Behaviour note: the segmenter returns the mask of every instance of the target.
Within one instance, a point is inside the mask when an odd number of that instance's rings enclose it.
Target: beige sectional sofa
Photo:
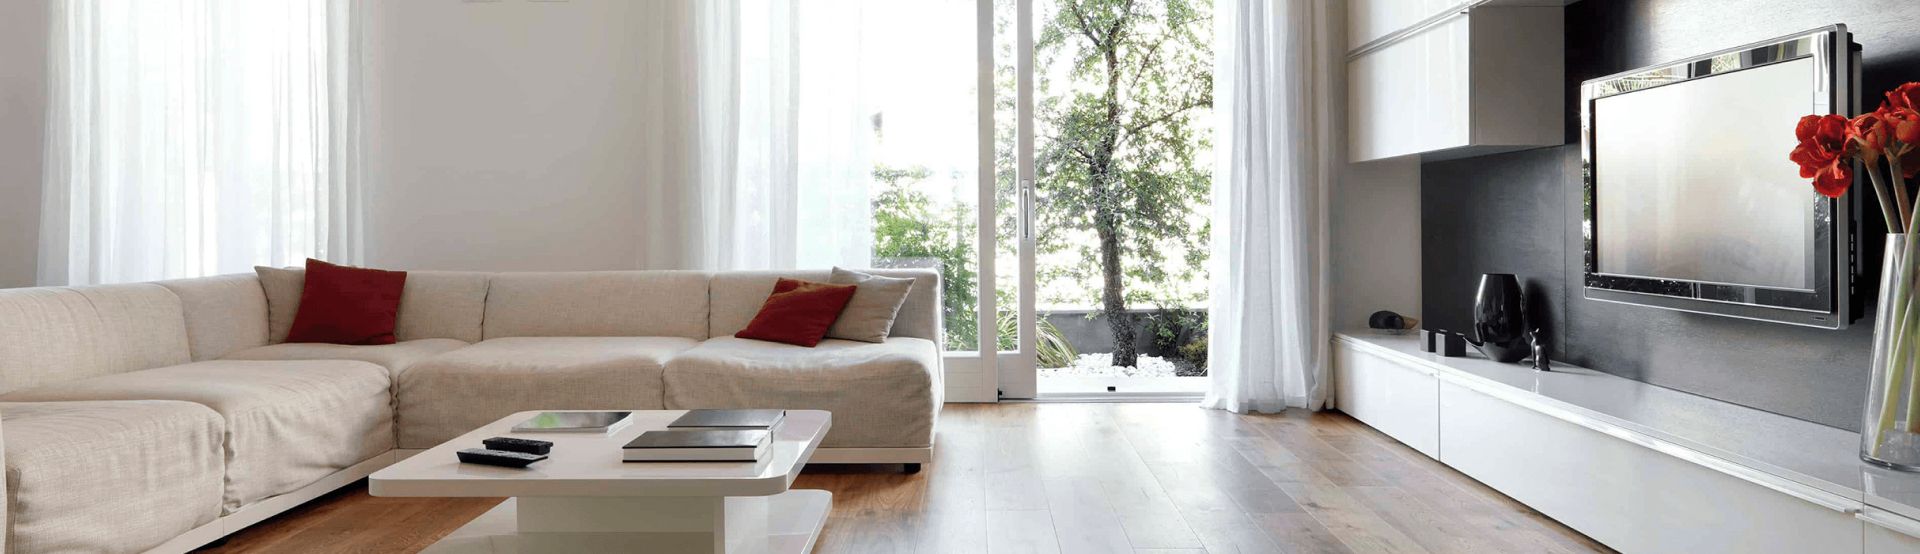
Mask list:
[[[732,338],[754,315],[780,276],[825,280],[828,272],[601,272],[523,273],[411,272],[403,294],[394,345],[364,346],[282,343],[297,307],[302,275],[292,271],[137,284],[0,290],[0,442],[5,442],[6,552],[177,552],[189,550],[354,481],[387,464],[513,412],[540,409],[759,407],[831,410],[836,423],[813,460],[820,463],[920,463],[930,459],[942,391],[939,275],[926,270],[874,270],[878,274],[918,279],[885,343],[830,340],[809,348]]]

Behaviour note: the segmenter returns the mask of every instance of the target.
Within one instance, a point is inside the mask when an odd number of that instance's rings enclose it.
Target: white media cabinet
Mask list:
[[[1858,434],[1572,366],[1556,365],[1553,372],[1537,372],[1526,366],[1492,362],[1469,350],[1469,357],[1448,358],[1419,351],[1416,336],[1353,331],[1334,336],[1333,401],[1337,409],[1602,543],[1623,552],[1723,552],[1920,553],[1920,476],[1880,470],[1857,461]]]

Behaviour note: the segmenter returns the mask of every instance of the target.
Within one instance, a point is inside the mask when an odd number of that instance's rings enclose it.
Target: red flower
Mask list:
[[[1865,162],[1870,164],[1876,162],[1885,153],[1893,138],[1894,132],[1894,125],[1884,117],[1884,110],[1879,112],[1869,112],[1858,116],[1849,121],[1847,132],[1849,143]]]
[[[1888,106],[1883,106],[1876,114],[1889,126],[1892,138],[1908,146],[1920,146],[1920,113],[1912,109],[1905,109]]]
[[[1920,82],[1909,82],[1898,87],[1892,91],[1886,92],[1886,103],[1881,107],[1884,111],[1888,106],[1908,110],[1920,110]]]
[[[1845,194],[1852,184],[1851,166],[1852,156],[1848,150],[1849,142],[1848,132],[1849,120],[1841,115],[1810,115],[1802,118],[1796,127],[1796,137],[1801,143],[1790,153],[1790,160],[1799,165],[1801,177],[1813,179],[1817,192],[1828,197],[1837,198]]]

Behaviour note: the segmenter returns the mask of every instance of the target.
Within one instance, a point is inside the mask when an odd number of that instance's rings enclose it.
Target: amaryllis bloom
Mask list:
[[[1790,154],[1790,160],[1799,165],[1801,178],[1813,179],[1816,192],[1831,198],[1837,198],[1845,194],[1852,184],[1851,166],[1852,156],[1848,150],[1849,142],[1848,133],[1849,121],[1846,117],[1838,115],[1810,115],[1802,118],[1796,127],[1796,137],[1800,142]]]
[[[1892,132],[1892,138],[1901,142],[1908,146],[1920,146],[1920,111],[1883,106],[1878,113],[1880,118],[1889,126]]]
[[[1910,82],[1899,86],[1893,90],[1886,93],[1886,103],[1882,106],[1883,110],[1889,107],[1913,111],[1920,110],[1920,82]]]
[[[1858,116],[1849,121],[1847,134],[1852,146],[1866,163],[1875,163],[1884,154],[1894,138],[1894,125],[1883,116],[1883,112],[1869,112]],[[1807,140],[1802,138],[1803,143]]]

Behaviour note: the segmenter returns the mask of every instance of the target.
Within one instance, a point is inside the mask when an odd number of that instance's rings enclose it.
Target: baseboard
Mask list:
[[[376,471],[402,459],[397,450],[391,450],[326,476],[302,488],[256,502],[232,514],[225,515],[170,540],[148,551],[149,554],[178,554],[185,553],[272,517],[366,477]]]
[[[933,446],[914,448],[817,448],[809,460],[809,464],[857,464],[880,463],[927,463],[933,460]]]

